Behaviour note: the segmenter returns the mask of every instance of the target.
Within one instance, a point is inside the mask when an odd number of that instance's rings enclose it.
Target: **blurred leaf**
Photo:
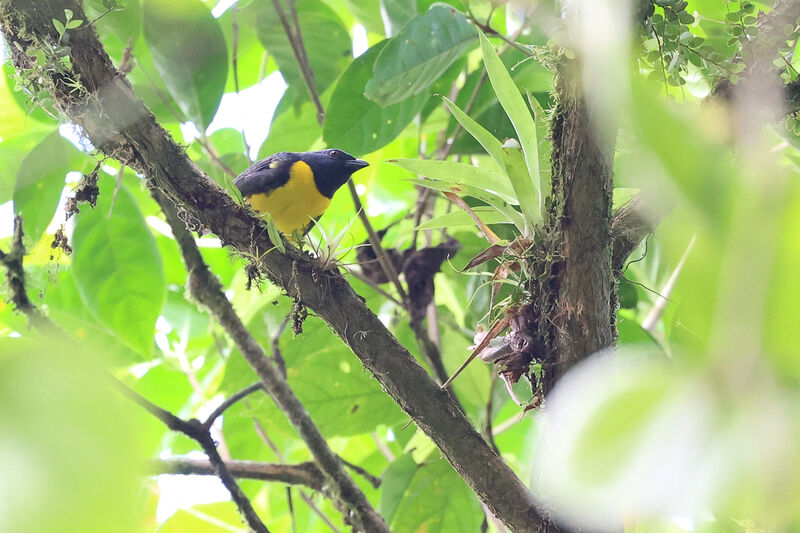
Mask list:
[[[257,16],[259,5],[251,2],[248,6],[240,2],[235,5],[236,19],[236,62],[237,66],[236,73],[240,90],[256,85],[274,70],[276,66],[274,62],[267,62],[267,53],[259,39],[255,26],[250,20]],[[231,63],[225,88],[226,93],[236,91],[236,86],[232,64],[234,48],[234,6],[228,9],[217,19],[224,35],[228,50],[231,56]]]
[[[393,37],[400,32],[403,27],[417,15],[417,0],[380,0],[380,8],[383,19],[384,32],[387,38]]]
[[[222,531],[247,532],[242,522],[242,518],[234,502],[227,501],[193,506],[187,509],[179,509],[158,529],[159,533],[218,533]]]
[[[167,4],[157,0],[144,0],[144,36],[161,77],[183,112],[202,132],[208,127],[217,111],[224,89],[227,76],[227,53],[225,40],[219,24],[200,0],[176,0]]]
[[[348,30],[333,10],[320,0],[296,0],[295,7],[306,52],[317,92],[321,94],[333,83],[346,68],[352,56],[352,45]],[[290,87],[306,87],[292,47],[287,38],[281,22],[271,2],[267,1],[259,3],[259,10],[255,21],[259,38],[268,52],[275,60],[282,75]],[[300,101],[309,99],[307,91],[299,91],[293,94]],[[289,11],[284,7],[284,11],[290,20]]]
[[[442,458],[418,467],[401,500],[397,506],[390,526],[395,533],[416,533],[422,531],[429,533],[446,533],[460,531],[478,531],[483,518],[481,508],[474,494],[448,463]]]
[[[14,193],[14,211],[23,216],[23,226],[26,238],[32,242],[38,242],[53,218],[64,188],[66,174],[73,170],[81,170],[88,158],[76,149],[55,131],[35,147],[23,160],[18,172]]]
[[[77,287],[88,309],[124,342],[145,357],[152,351],[155,322],[162,309],[165,287],[163,267],[155,241],[134,200],[125,187],[120,188],[110,215],[111,198],[115,184],[111,179],[100,181],[101,192],[96,209],[85,208],[78,214],[73,239],[73,272]]]
[[[111,388],[107,377],[97,366],[96,352],[83,345],[59,341],[32,342],[25,339],[1,338],[0,343],[0,416],[3,430],[0,434],[0,467],[5,474],[0,484],[6,507],[0,515],[0,530],[41,533],[57,531],[95,533],[117,531],[121,533],[141,531],[137,500],[141,489],[140,466],[147,454],[143,448],[144,433],[137,408]],[[43,513],[42,502],[47,501],[47,511]]]
[[[345,0],[345,4],[348,10],[352,13],[356,20],[362,24],[369,33],[382,34],[384,30],[380,5],[376,2],[364,2],[361,0]]]
[[[323,136],[327,145],[341,148],[357,155],[373,152],[392,141],[411,121],[422,108],[430,95],[423,92],[414,97],[395,104],[383,107],[363,96],[365,87],[373,72],[376,59],[387,46],[388,41],[384,41],[372,47],[364,54],[355,60],[342,76],[334,89],[323,126]]]
[[[413,19],[395,36],[391,38],[376,60],[372,77],[366,85],[364,94],[368,98],[382,105],[388,105],[399,102],[422,92],[442,75],[449,66],[454,61],[472,46],[476,36],[476,30],[463,16],[452,8],[444,5],[435,5],[428,12]]]

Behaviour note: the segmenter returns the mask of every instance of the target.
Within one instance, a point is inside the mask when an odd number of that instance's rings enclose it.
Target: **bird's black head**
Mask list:
[[[307,163],[312,169],[317,187],[322,194],[329,198],[349,179],[352,173],[369,165],[366,161],[356,158],[342,150],[334,149],[329,149],[320,151],[300,153],[300,159]]]

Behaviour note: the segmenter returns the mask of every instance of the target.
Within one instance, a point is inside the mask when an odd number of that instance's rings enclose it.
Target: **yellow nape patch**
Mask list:
[[[308,164],[302,161],[297,161],[290,168],[290,178],[286,184],[267,193],[251,195],[246,199],[254,209],[261,214],[270,212],[278,230],[290,237],[295,229],[302,233],[312,220],[321,216],[330,204],[331,200],[320,193],[314,180],[313,173]]]

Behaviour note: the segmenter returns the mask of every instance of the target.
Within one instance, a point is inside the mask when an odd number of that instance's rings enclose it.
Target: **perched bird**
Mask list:
[[[279,152],[259,161],[243,172],[233,181],[247,203],[260,214],[269,213],[275,222],[275,226],[285,235],[292,235],[296,229],[301,235],[307,233],[315,222],[327,209],[336,190],[346,183],[352,173],[370,164],[341,150],[332,149],[313,152]]]

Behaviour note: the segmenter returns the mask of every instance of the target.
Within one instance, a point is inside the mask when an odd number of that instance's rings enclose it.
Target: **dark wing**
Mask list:
[[[292,164],[297,159],[294,153],[280,152],[255,163],[234,179],[234,184],[246,198],[254,194],[266,193],[287,183],[289,176],[289,170]]]

